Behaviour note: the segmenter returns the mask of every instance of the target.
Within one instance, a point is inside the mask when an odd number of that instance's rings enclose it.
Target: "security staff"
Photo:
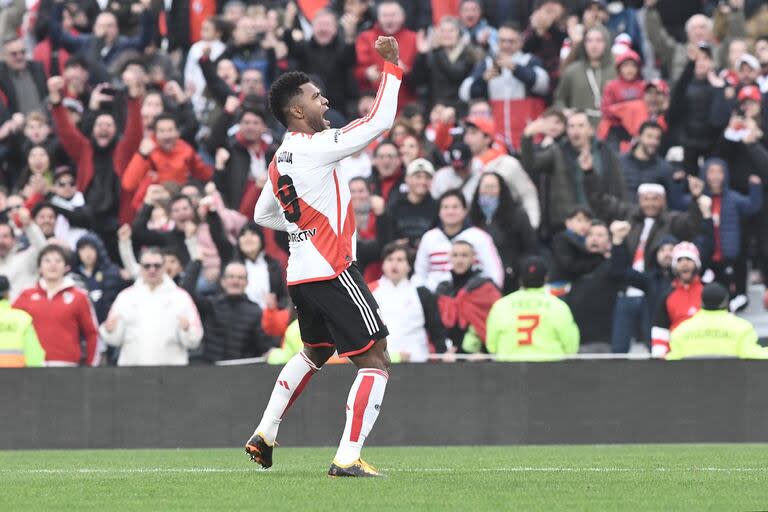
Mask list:
[[[9,300],[10,284],[6,276],[0,275],[0,367],[42,367],[45,359],[45,351],[41,346],[32,323],[32,317],[24,311],[12,308]]]

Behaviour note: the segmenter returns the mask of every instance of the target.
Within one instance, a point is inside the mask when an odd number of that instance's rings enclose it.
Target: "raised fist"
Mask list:
[[[230,114],[234,114],[240,107],[242,103],[238,97],[234,96],[228,96],[225,102],[224,108],[226,112]]]
[[[399,58],[399,48],[397,40],[391,36],[379,36],[375,43],[375,49],[384,60],[396,65],[397,65]]]
[[[624,240],[631,230],[631,226],[628,222],[624,221],[615,221],[611,223],[609,230],[612,236],[612,241],[614,245],[620,245]]]
[[[132,230],[131,225],[126,223],[121,226],[117,231],[118,239],[121,241],[130,241],[132,236]]]
[[[704,182],[700,179],[694,176],[688,176],[688,182],[689,190],[691,194],[694,198],[698,198],[703,193],[704,187]]]
[[[47,80],[47,85],[49,93],[49,97],[51,102],[57,104],[62,100],[62,91],[65,85],[64,79],[60,76],[53,76]]]
[[[215,168],[217,171],[221,171],[225,169],[226,165],[230,158],[230,152],[226,148],[220,147],[222,148],[217,149],[215,156]]]
[[[156,148],[156,144],[151,138],[145,137],[141,142],[138,150],[141,155],[145,157],[145,158],[149,156],[152,151]]]

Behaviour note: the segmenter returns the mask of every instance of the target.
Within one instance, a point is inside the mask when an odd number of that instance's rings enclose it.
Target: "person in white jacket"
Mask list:
[[[188,52],[184,72],[184,83],[191,92],[191,99],[194,111],[198,116],[205,111],[206,105],[205,90],[207,85],[198,61],[203,55],[205,49],[210,49],[209,59],[216,61],[226,49],[226,44],[222,42],[224,28],[221,21],[211,17],[204,21],[201,28],[201,40],[193,44]]]
[[[467,221],[467,202],[461,190],[452,190],[443,194],[439,201],[439,225],[424,234],[419,245],[414,267],[414,274],[412,280],[416,286],[424,286],[434,293],[439,283],[451,279],[450,253],[453,242],[460,240],[467,242],[473,247],[477,256],[476,266],[485,276],[490,278],[502,290],[504,279],[504,269],[500,256],[490,235],[482,229],[469,225]]]
[[[117,366],[141,366],[188,365],[188,351],[199,347],[203,334],[202,324],[192,298],[163,272],[163,258],[159,249],[151,248],[143,252],[140,259],[141,271],[140,279],[132,286],[121,292],[116,298],[105,322],[101,325],[99,332],[106,343],[121,348]]]
[[[388,351],[393,362],[423,362],[428,361],[431,343],[436,353],[444,353],[446,349],[446,334],[440,316],[435,296],[424,287],[416,286],[408,277],[412,269],[412,253],[405,243],[392,242],[384,247],[382,254],[383,277],[368,285],[381,308],[381,314],[390,331],[388,342]]]

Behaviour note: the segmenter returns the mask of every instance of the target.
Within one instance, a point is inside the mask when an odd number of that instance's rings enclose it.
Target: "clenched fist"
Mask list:
[[[62,91],[65,85],[64,79],[60,76],[54,76],[48,79],[47,84],[49,94],[49,98],[52,103],[57,104],[61,102],[62,98]]]
[[[386,61],[396,65],[398,64],[399,56],[399,48],[397,40],[391,36],[379,36],[374,45],[376,50],[382,58]]]

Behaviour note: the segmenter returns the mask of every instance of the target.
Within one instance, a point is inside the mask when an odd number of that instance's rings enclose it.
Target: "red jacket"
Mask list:
[[[366,77],[365,70],[370,66],[375,64],[379,71],[383,70],[384,60],[374,48],[374,44],[378,37],[385,35],[378,23],[372,28],[363,32],[357,37],[355,45],[357,61],[355,69],[355,76],[362,91],[374,91],[378,89],[379,81],[372,82]],[[407,75],[412,69],[417,55],[416,40],[417,34],[407,28],[403,28],[393,36],[398,41],[401,66]],[[407,84],[408,80],[404,79],[399,91],[398,102],[398,111],[407,104],[415,100],[415,95]]]
[[[146,158],[136,151],[122,176],[122,185],[124,190],[135,191],[134,203],[140,205],[149,185],[168,181],[175,182],[181,185],[186,184],[190,176],[204,182],[211,180],[213,173],[212,168],[203,162],[192,146],[180,138],[169,153],[158,146]]]
[[[94,153],[91,140],[80,132],[76,126],[71,123],[66,107],[60,104],[52,106],[52,115],[56,131],[62,146],[66,153],[75,161],[77,172],[76,183],[78,191],[85,193],[93,179],[94,174],[93,157]],[[113,163],[115,171],[118,177],[122,176],[131,158],[137,151],[143,136],[143,125],[141,117],[141,100],[129,98],[127,102],[127,114],[124,132],[116,145],[113,155]],[[122,190],[120,198],[120,219],[121,223],[129,222],[134,215],[130,208],[132,193]]]
[[[609,108],[618,103],[644,98],[645,82],[639,78],[631,82],[624,81],[620,78],[616,78],[606,83],[603,92],[601,107],[602,112],[605,120],[609,122],[612,126],[621,126],[621,119]]]
[[[46,361],[63,361],[79,364],[83,358],[80,339],[84,338],[86,342],[85,362],[90,366],[98,365],[97,343],[98,335],[96,317],[86,293],[76,287],[70,278],[66,278],[63,286],[50,297],[40,283],[34,287],[24,290],[14,303],[13,307],[24,310],[32,316],[34,327],[40,342],[46,353]]]
[[[692,282],[686,285],[678,279],[674,280],[671,289],[664,298],[662,305],[655,320],[652,330],[652,351],[655,356],[665,355],[669,350],[670,333],[681,323],[691,317],[701,309],[701,298],[703,287],[700,277],[696,276]]]

